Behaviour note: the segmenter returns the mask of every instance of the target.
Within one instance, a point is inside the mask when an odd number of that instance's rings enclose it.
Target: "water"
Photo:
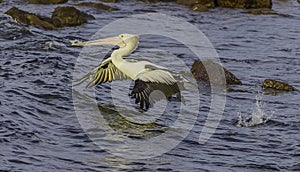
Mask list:
[[[83,26],[70,28],[65,28],[58,31],[46,31],[29,26],[24,26],[17,24],[3,13],[11,7],[15,6],[25,10],[49,16],[56,5],[27,5],[22,2],[13,0],[1,3],[0,7],[0,53],[0,104],[1,108],[0,119],[0,170],[15,171],[164,171],[294,171],[300,170],[299,155],[299,113],[300,97],[298,91],[274,95],[270,94],[261,94],[261,100],[264,104],[262,111],[268,115],[274,110],[274,115],[268,122],[250,127],[240,127],[236,126],[238,112],[242,113],[244,120],[252,115],[253,109],[260,110],[260,106],[255,106],[257,93],[261,90],[260,86],[264,79],[271,78],[286,81],[298,89],[300,88],[299,76],[300,72],[299,62],[300,52],[300,20],[299,11],[300,5],[293,1],[282,2],[274,0],[274,9],[278,12],[291,15],[293,17],[285,17],[273,15],[255,16],[242,13],[244,10],[228,9],[214,9],[206,13],[193,12],[175,4],[145,4],[132,1],[114,4],[122,10],[113,12],[104,12],[86,8],[80,8],[94,15],[96,19]],[[205,145],[199,145],[198,139],[210,106],[210,94],[208,88],[201,88],[201,107],[194,127],[188,137],[173,149],[163,155],[145,160],[134,160],[117,157],[100,148],[90,140],[81,127],[75,115],[72,97],[72,73],[81,48],[71,47],[69,41],[74,40],[88,40],[98,29],[115,20],[133,14],[142,13],[146,10],[152,10],[181,18],[193,24],[206,34],[217,50],[221,58],[222,64],[240,78],[245,85],[232,88],[245,91],[228,92],[224,115],[216,132]],[[168,44],[157,38],[150,40],[145,37],[141,37],[141,48],[149,48],[162,49],[173,53],[181,57],[187,64],[192,65],[193,61],[189,54],[178,44]],[[108,85],[96,88],[99,103],[106,113],[106,117],[116,122],[110,125],[118,127],[125,123],[118,124],[120,116],[110,107],[111,100]],[[130,135],[134,134],[142,140],[164,130],[160,124],[172,124],[173,116],[165,116],[159,125],[155,126],[144,138],[139,135],[142,129],[126,131]],[[174,102],[174,108],[178,102]],[[69,5],[74,2],[70,0]]]
[[[259,93],[256,97],[256,101],[255,106],[252,113],[251,114],[248,118],[244,117],[244,115],[240,112],[238,112],[238,119],[237,126],[242,127],[252,127],[258,125],[267,123],[267,122],[273,117],[274,111],[270,113],[272,114],[267,115],[265,111],[264,113],[263,107],[264,109],[264,105],[261,100],[261,96]]]

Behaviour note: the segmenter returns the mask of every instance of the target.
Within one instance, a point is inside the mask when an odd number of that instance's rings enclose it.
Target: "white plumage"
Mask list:
[[[126,34],[122,34],[117,37],[113,37],[104,39],[85,42],[80,42],[72,43],[73,46],[85,46],[108,45],[117,45],[119,48],[113,51],[110,57],[106,59],[91,72],[84,76],[80,82],[81,83],[88,79],[89,79],[87,86],[88,87],[101,84],[107,82],[111,82],[115,80],[131,79],[135,81],[135,84],[130,95],[131,97],[136,99],[136,103],[140,103],[140,108],[142,109],[146,108],[147,110],[157,100],[149,100],[150,93],[156,90],[162,91],[168,98],[175,94],[180,98],[180,90],[178,86],[178,81],[174,77],[172,73],[166,68],[152,63],[148,61],[139,61],[135,60],[123,59],[123,57],[129,54],[135,50],[138,45],[139,39],[137,35]]]

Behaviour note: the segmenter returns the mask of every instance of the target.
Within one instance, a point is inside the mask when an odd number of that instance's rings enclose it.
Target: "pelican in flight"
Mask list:
[[[184,101],[180,93],[180,89],[184,88],[184,84],[188,82],[177,74],[173,73],[166,68],[152,63],[148,61],[139,61],[131,59],[124,59],[123,57],[130,54],[138,47],[139,39],[138,35],[128,34],[121,34],[119,36],[84,42],[73,42],[71,46],[90,46],[111,45],[117,47],[117,48],[112,49],[113,51],[110,56],[101,63],[92,71],[83,77],[80,82],[81,83],[88,79],[90,79],[86,87],[90,87],[115,80],[119,80],[130,79],[134,80],[134,85],[132,90],[130,96],[135,99],[136,104],[140,103],[140,109],[144,109],[146,110],[150,107],[152,107],[155,102],[161,98],[150,96],[153,91],[158,90],[162,92],[167,98],[171,98],[175,94],[180,101]]]

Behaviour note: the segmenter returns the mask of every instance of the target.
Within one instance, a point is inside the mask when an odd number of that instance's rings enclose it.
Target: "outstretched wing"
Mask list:
[[[152,107],[155,102],[165,98],[169,98],[168,99],[172,97],[172,95],[177,94],[178,97],[181,101],[180,94],[180,90],[177,84],[177,83],[170,84],[151,82],[147,82],[140,80],[136,80],[130,96],[135,99],[136,104],[140,103],[140,109],[149,109],[149,107]]]
[[[115,46],[106,54],[103,61],[92,71],[87,74],[82,78],[80,79],[76,85],[78,85],[84,82],[88,79],[89,79],[88,83],[86,86],[86,87],[90,87],[101,84],[107,82],[111,82],[114,80],[123,80],[128,78],[128,76],[126,75],[118,69],[116,67],[112,62],[111,55],[114,50],[119,49],[119,47],[117,46]]]
[[[149,62],[143,62],[141,63],[145,63],[144,70],[136,76],[136,78],[145,82],[162,83],[166,84],[171,85],[177,82],[170,71],[166,68],[162,66],[156,65]]]
[[[177,80],[173,77],[172,73],[165,68],[157,65],[148,64],[144,66],[146,70],[138,75],[136,81],[135,79],[135,84],[131,93],[131,97],[135,99],[135,103],[140,103],[140,108],[143,109],[147,109],[152,106],[155,102],[165,98],[169,98],[173,96],[172,95],[176,94],[180,97],[180,90],[177,84]]]
[[[112,62],[111,58],[109,58],[104,61],[91,72],[85,76],[87,80],[89,77],[89,81],[86,87],[90,87],[101,84],[107,82],[111,82],[114,80],[123,80],[128,78],[127,75],[126,75],[118,69],[116,67]]]
[[[128,79],[128,76],[116,68],[116,66],[112,63],[111,59],[107,59],[104,61],[99,65],[92,71],[87,74],[79,80],[77,82],[75,85],[78,85],[84,82],[89,79],[88,83],[86,86],[87,88],[90,87],[97,85],[99,85],[106,82],[111,82],[114,80],[121,80]]]

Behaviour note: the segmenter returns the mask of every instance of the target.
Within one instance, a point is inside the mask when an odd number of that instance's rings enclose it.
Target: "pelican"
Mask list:
[[[81,83],[88,79],[90,79],[86,87],[90,87],[115,80],[119,80],[130,79],[134,80],[134,86],[131,92],[130,96],[135,99],[136,104],[140,103],[140,109],[145,109],[146,111],[149,107],[153,107],[154,102],[162,98],[153,97],[149,95],[154,91],[158,90],[162,92],[167,98],[171,98],[175,94],[180,101],[184,101],[180,93],[180,89],[184,88],[183,84],[188,82],[184,80],[174,73],[173,73],[166,68],[152,63],[148,61],[139,61],[131,59],[124,59],[123,57],[128,55],[135,51],[138,46],[139,40],[139,36],[132,34],[122,34],[118,36],[84,42],[73,42],[71,46],[92,46],[109,45],[117,47],[113,48],[110,56],[109,56],[92,71],[83,77],[80,82]]]

